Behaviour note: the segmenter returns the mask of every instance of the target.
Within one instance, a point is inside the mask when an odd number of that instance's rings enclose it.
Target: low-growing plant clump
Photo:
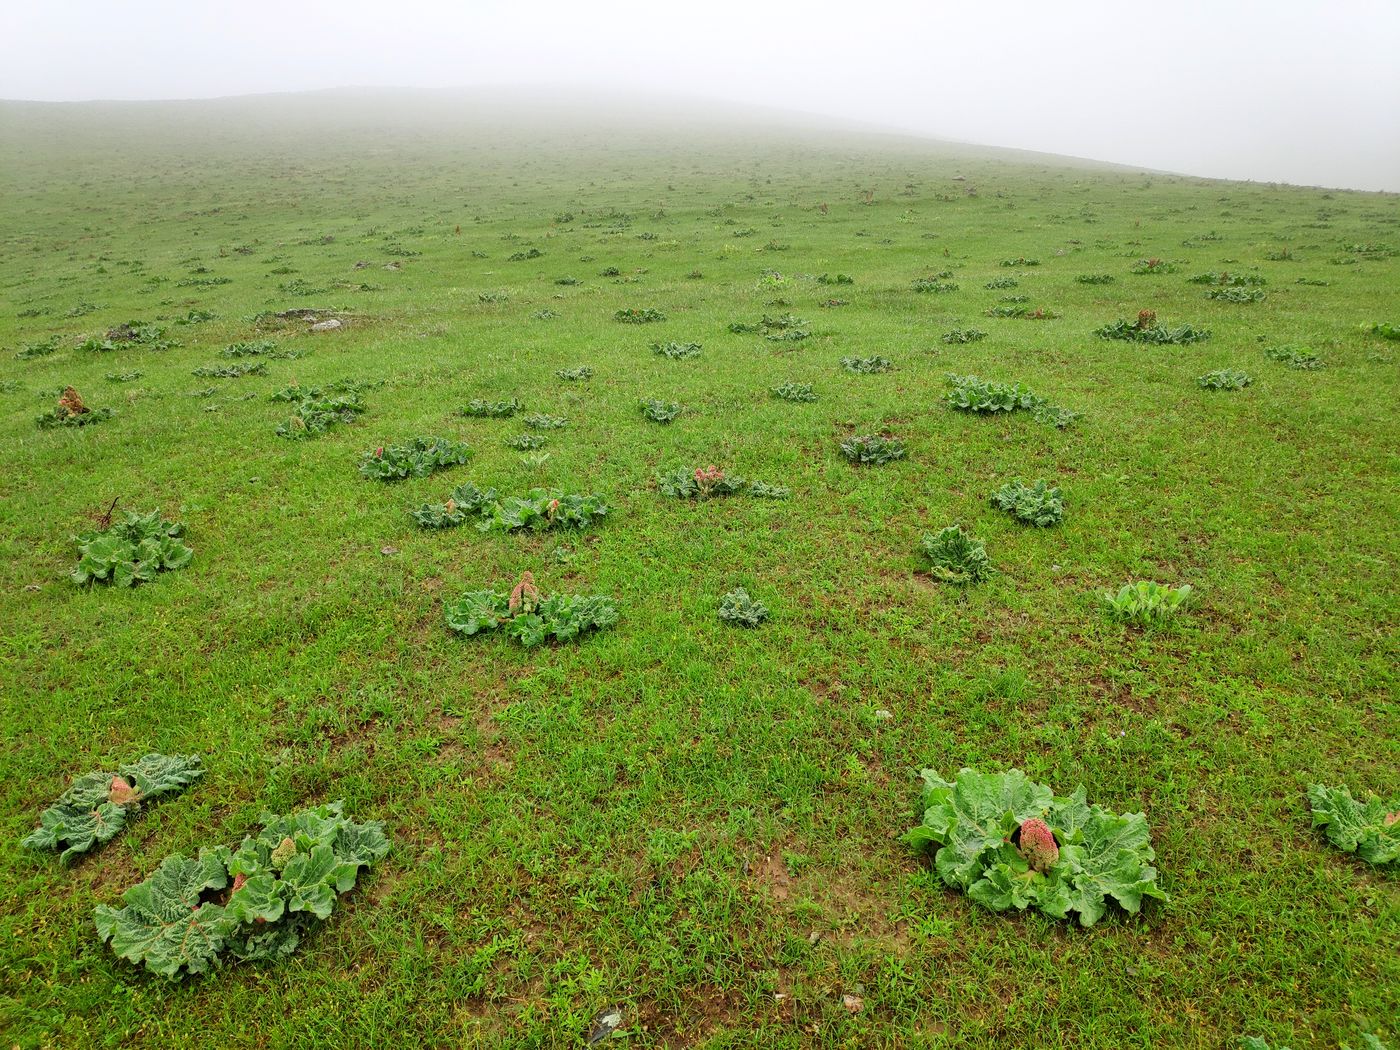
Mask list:
[[[817,396],[811,384],[788,382],[769,389],[770,395],[777,399],[795,403],[809,403],[817,401]]]
[[[902,439],[875,434],[854,436],[841,442],[840,447],[841,452],[850,462],[862,465],[878,465],[904,458],[906,454],[906,448]]]
[[[1090,927],[1107,913],[1110,901],[1115,901],[1129,914],[1138,914],[1145,899],[1168,900],[1158,883],[1149,828],[1144,813],[1115,813],[1088,802],[1082,784],[1070,797],[1055,796],[1047,786],[1032,782],[1020,770],[985,774],[965,767],[952,782],[944,780],[933,770],[923,769],[923,821],[903,838],[913,848],[934,851],[934,867],[946,885],[965,891],[972,900],[994,911],[1035,907],[1057,920],[1075,916],[1082,927]]]
[[[718,615],[721,620],[732,625],[750,628],[755,628],[769,618],[770,613],[767,607],[760,601],[753,599],[744,588],[737,588],[722,596]]]
[[[934,534],[925,534],[920,540],[920,550],[930,563],[930,574],[942,582],[961,585],[980,583],[991,574],[992,568],[984,544],[968,534],[959,525],[951,525]]]
[[[395,481],[413,477],[424,477],[452,466],[466,463],[472,454],[471,449],[466,444],[443,437],[415,437],[408,445],[386,445],[362,453],[359,471],[364,478],[385,481]]]
[[[876,355],[869,357],[843,357],[840,361],[841,367],[846,371],[853,374],[876,374],[893,371],[895,366],[892,361],[882,356]]]
[[[915,279],[912,284],[912,290],[917,293],[945,293],[957,291],[959,286],[954,282],[942,280],[936,277],[926,277]]]
[[[520,451],[531,451],[541,448],[547,443],[548,439],[543,435],[527,432],[505,439],[504,444],[508,447]]]
[[[74,387],[68,386],[62,391],[53,410],[36,417],[36,425],[41,429],[50,429],[62,427],[79,428],[99,423],[113,417],[115,413],[112,409],[105,407],[95,410],[88,407]]]
[[[1063,519],[1064,509],[1060,489],[1049,486],[1045,480],[1038,480],[1032,485],[1026,485],[1018,479],[1008,483],[992,493],[990,498],[993,505],[1010,514],[1019,521],[1039,527],[1049,527],[1060,523]]]
[[[1160,258],[1141,258],[1132,265],[1130,272],[1136,275],[1159,274],[1169,274],[1177,272],[1178,267],[1174,264]]]
[[[1116,278],[1113,275],[1105,273],[1099,273],[1097,274],[1083,274],[1077,275],[1075,279],[1077,283],[1088,285],[1104,285],[1115,283]]]
[[[1388,322],[1377,322],[1367,325],[1362,325],[1361,329],[1364,333],[1373,335],[1390,340],[1400,340],[1400,324]]]
[[[572,368],[557,370],[555,373],[556,377],[569,382],[581,381],[589,379],[594,375],[594,370],[587,366],[580,366]]]
[[[1225,271],[1212,271],[1194,275],[1186,279],[1188,283],[1211,285],[1222,287],[1239,287],[1262,286],[1267,284],[1267,280],[1259,275]]]
[[[1065,430],[1081,417],[1081,413],[1052,404],[1020,383],[1008,384],[984,379],[974,375],[958,375],[949,373],[946,377],[950,387],[943,399],[955,410],[979,414],[1009,413],[1021,410],[1029,411],[1037,421]]]
[[[944,344],[955,345],[974,343],[986,338],[987,333],[975,328],[967,329],[954,329],[941,335],[940,339]]]
[[[53,335],[46,340],[28,343],[14,354],[15,358],[22,361],[37,359],[51,355],[59,349],[61,338],[57,335]]]
[[[1324,363],[1316,351],[1310,347],[1294,345],[1283,345],[1265,349],[1265,356],[1269,359],[1283,364],[1292,369],[1299,370],[1317,370],[1324,367]]]
[[[679,403],[666,401],[647,397],[639,402],[640,411],[645,418],[651,421],[663,424],[670,423],[681,414],[682,408]]]
[[[154,580],[158,572],[179,570],[192,562],[194,550],[183,542],[184,524],[164,519],[158,510],[143,514],[125,511],[119,520],[108,519],[106,525],[74,537],[79,559],[70,576],[74,583],[82,586],[94,583],[102,583],[120,587],[131,587]]]
[[[522,422],[527,426],[535,430],[556,430],[565,428],[568,424],[568,419],[564,417],[551,415],[543,413],[533,413],[522,418]]]
[[[164,794],[179,792],[204,774],[199,755],[173,756],[151,753],[134,762],[120,765],[117,770],[92,772],[76,779],[40,816],[39,826],[21,842],[27,848],[60,850],[60,862],[69,864],[79,855],[114,838],[142,804]]]
[[[642,324],[662,322],[667,319],[660,311],[650,308],[628,308],[617,310],[614,314],[614,319],[622,323],[633,324]]]
[[[301,440],[321,435],[337,425],[354,423],[367,409],[357,389],[344,393],[324,392],[318,388],[307,388],[303,395],[294,399],[292,413],[287,419],[275,427],[275,435],[291,440]],[[274,394],[273,400],[289,400]]]
[[[1211,371],[1197,378],[1197,384],[1204,389],[1223,390],[1237,390],[1242,389],[1252,383],[1252,377],[1240,370],[1227,368]]]
[[[483,490],[469,482],[456,487],[445,504],[425,504],[409,513],[422,528],[439,529],[459,526],[475,518],[477,530],[484,532],[542,531],[587,528],[608,514],[606,502],[600,494],[578,495],[532,487],[524,496],[500,496],[494,487]]]
[[[1094,330],[1094,334],[1101,338],[1160,345],[1187,345],[1208,340],[1211,335],[1210,330],[1196,327],[1188,323],[1172,328],[1167,328],[1156,322],[1155,311],[1141,311],[1136,321],[1120,319]]]
[[[137,381],[144,377],[144,373],[140,371],[129,371],[125,372],[104,373],[104,380],[114,383],[127,383]]]
[[[803,341],[811,335],[810,330],[806,326],[808,322],[790,313],[774,316],[764,314],[756,323],[734,322],[729,325],[729,332],[737,334],[758,334],[771,341]]]
[[[468,637],[500,629],[529,649],[551,639],[560,642],[572,640],[586,632],[611,626],[617,622],[619,613],[616,601],[607,596],[559,595],[543,596],[529,571],[525,572],[509,594],[491,590],[469,592],[445,605],[445,617],[448,628]]]
[[[171,979],[207,972],[227,955],[242,961],[281,959],[293,953],[304,936],[332,914],[337,898],[354,887],[360,871],[385,856],[391,847],[379,821],[356,823],[344,816],[342,802],[335,802],[284,816],[264,814],[260,833],[244,839],[238,848],[202,849],[195,860],[178,854],[167,857],[149,879],[125,891],[121,909],[100,905],[95,912],[96,931],[118,956]]]
[[[1116,621],[1146,627],[1161,625],[1173,621],[1189,607],[1193,591],[1189,584],[1173,588],[1151,581],[1140,581],[1122,586],[1117,592],[1103,592],[1101,596],[1109,616]]]
[[[194,376],[205,378],[220,378],[227,379],[240,378],[251,375],[264,376],[268,374],[266,364],[260,361],[245,363],[238,363],[225,366],[202,366],[195,369],[190,373]]]
[[[713,465],[690,470],[679,468],[659,473],[657,479],[659,489],[666,496],[679,499],[704,499],[741,494],[770,499],[787,499],[790,495],[790,488],[751,480],[724,471]]]
[[[682,360],[698,357],[702,348],[702,344],[692,342],[686,343],[680,343],[672,341],[652,343],[651,348],[655,354],[674,360]]]
[[[1206,297],[1212,300],[1234,303],[1252,303],[1265,301],[1267,294],[1262,288],[1225,287],[1211,290]]]
[[[462,416],[477,418],[504,418],[514,416],[523,406],[518,399],[512,398],[507,400],[490,401],[482,399],[473,399],[461,411]]]
[[[1400,795],[1385,799],[1374,796],[1364,802],[1355,799],[1346,786],[1332,787],[1313,783],[1307,790],[1314,827],[1323,827],[1330,844],[1343,851],[1356,854],[1363,860],[1374,865],[1394,865],[1400,862]]]
[[[1015,288],[1020,285],[1017,279],[1008,275],[994,278],[988,281],[983,285],[984,289],[991,290],[998,290]]]
[[[855,282],[852,276],[842,273],[838,273],[834,275],[829,275],[824,273],[816,277],[817,283],[824,285],[853,285]]]

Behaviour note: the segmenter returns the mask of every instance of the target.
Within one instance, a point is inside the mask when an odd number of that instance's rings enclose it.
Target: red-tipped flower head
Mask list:
[[[1027,861],[1032,870],[1039,872],[1047,871],[1057,861],[1059,849],[1051,829],[1043,820],[1032,818],[1021,823],[1018,850]]]

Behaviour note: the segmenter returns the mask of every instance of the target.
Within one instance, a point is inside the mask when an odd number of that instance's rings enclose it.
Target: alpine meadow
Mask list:
[[[0,786],[0,1032],[16,1047],[804,1047],[1365,1048],[1400,1046],[1400,600],[1400,195],[1211,180],[819,123],[770,111],[603,114],[487,93],[350,90],[186,102],[0,103],[0,445],[0,713],[6,774]]]

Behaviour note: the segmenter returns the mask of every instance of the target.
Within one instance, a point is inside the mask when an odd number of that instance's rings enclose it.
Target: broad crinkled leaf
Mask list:
[[[179,790],[192,783],[205,773],[198,754],[169,756],[151,752],[134,763],[119,766],[119,773],[135,785],[143,800],[162,793]]]
[[[240,923],[273,922],[282,917],[288,907],[283,883],[272,873],[264,872],[248,877],[230,896],[225,909],[229,917]]]
[[[134,786],[131,793],[120,796],[113,793],[114,774],[105,770],[80,776],[40,817],[40,826],[22,841],[26,847],[62,849],[60,860],[68,864],[78,855],[114,837],[124,825],[130,812],[156,795],[180,790],[203,774],[198,755],[168,756],[152,752],[134,763],[121,765],[117,775]]]
[[[120,909],[99,905],[94,919],[101,940],[110,941],[117,955],[167,977],[204,972],[214,964],[225,937],[232,927],[224,909],[216,904],[200,902],[205,890],[218,890],[227,885],[227,873],[218,855],[202,854],[197,861],[177,855],[165,859],[151,878],[125,891]]]
[[[508,605],[508,596],[489,591],[467,592],[455,601],[446,603],[445,609],[446,621],[449,628],[469,636],[494,629],[509,616]]]
[[[1334,846],[1346,852],[1353,852],[1371,864],[1389,864],[1400,861],[1400,818],[1386,823],[1387,817],[1400,811],[1400,797],[1384,800],[1376,796],[1363,803],[1354,798],[1347,787],[1332,788],[1315,783],[1308,788],[1314,826],[1324,827],[1328,839]]]
[[[113,838],[124,826],[129,808],[104,801],[92,808],[80,808],[59,804],[49,807],[40,815],[40,827],[23,840],[23,845],[32,848],[64,848],[59,858],[64,864],[69,863],[78,855]]]
[[[998,850],[1023,820],[1044,815],[1054,799],[1049,789],[1033,783],[1017,769],[1003,774],[981,774],[965,768],[960,773],[947,797],[951,812],[948,838],[936,859],[937,869],[947,883],[966,889],[976,881],[987,862],[983,855],[987,850]],[[947,821],[947,813],[936,818]]]
[[[1057,918],[1066,917],[1069,911],[1077,912],[1081,925],[1090,926],[1104,915],[1110,896],[1130,913],[1138,913],[1144,895],[1165,899],[1165,894],[1155,885],[1156,871],[1150,863],[1153,857],[1147,820],[1143,814],[1112,814],[1096,807],[1083,829],[1083,843],[1063,846],[1058,861],[1047,874],[1052,876],[1038,902],[1043,910]]]
[[[354,887],[358,866],[355,862],[340,860],[333,849],[326,845],[317,845],[308,853],[297,853],[288,863],[281,877],[288,888],[288,908],[292,911],[308,911],[323,920],[333,911],[336,895]]]

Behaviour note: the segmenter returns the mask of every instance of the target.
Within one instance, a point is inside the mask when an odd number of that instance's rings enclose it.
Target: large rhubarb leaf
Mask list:
[[[175,855],[165,859],[151,878],[127,890],[122,899],[124,908],[98,907],[94,919],[101,940],[110,941],[118,957],[145,965],[151,971],[172,978],[204,972],[217,962],[217,956],[234,924],[219,904],[201,900],[206,891],[224,889],[229,879],[218,851],[202,853],[198,861]]]
[[[1390,864],[1400,861],[1400,796],[1385,800],[1375,796],[1363,803],[1355,799],[1345,786],[1334,788],[1315,783],[1308,788],[1314,826],[1324,827],[1327,837],[1332,844],[1343,851],[1355,853],[1371,864]]]
[[[338,896],[354,887],[360,869],[383,857],[391,847],[379,822],[354,823],[344,816],[342,803],[336,802],[284,816],[265,814],[261,831],[244,839],[236,850],[220,849],[202,851],[198,863],[179,857],[168,858],[150,879],[126,892],[123,909],[98,908],[98,930],[122,956],[169,976],[203,972],[223,950],[243,960],[273,959],[292,953],[311,927],[332,914]],[[206,891],[228,889],[211,900]]]
[[[124,826],[130,813],[143,802],[158,795],[181,790],[204,774],[198,755],[174,756],[150,753],[133,763],[120,765],[117,772],[93,772],[78,778],[40,817],[40,827],[23,840],[23,846],[39,849],[62,849],[60,860],[68,864],[78,855],[114,837]]]
[[[1139,911],[1143,897],[1167,898],[1157,885],[1147,819],[1141,814],[1115,814],[1088,803],[1082,786],[1069,797],[1055,797],[1048,787],[1034,783],[1018,770],[988,775],[964,768],[952,783],[930,770],[923,771],[925,809],[922,823],[904,837],[915,848],[936,849],[935,868],[947,885],[965,890],[972,899],[994,910],[1035,906],[1058,919],[1074,915],[1087,927],[1103,917],[1112,898],[1131,914]],[[1019,828],[1028,820],[1043,821],[1056,840],[1049,865],[1035,871],[1019,847]]]

